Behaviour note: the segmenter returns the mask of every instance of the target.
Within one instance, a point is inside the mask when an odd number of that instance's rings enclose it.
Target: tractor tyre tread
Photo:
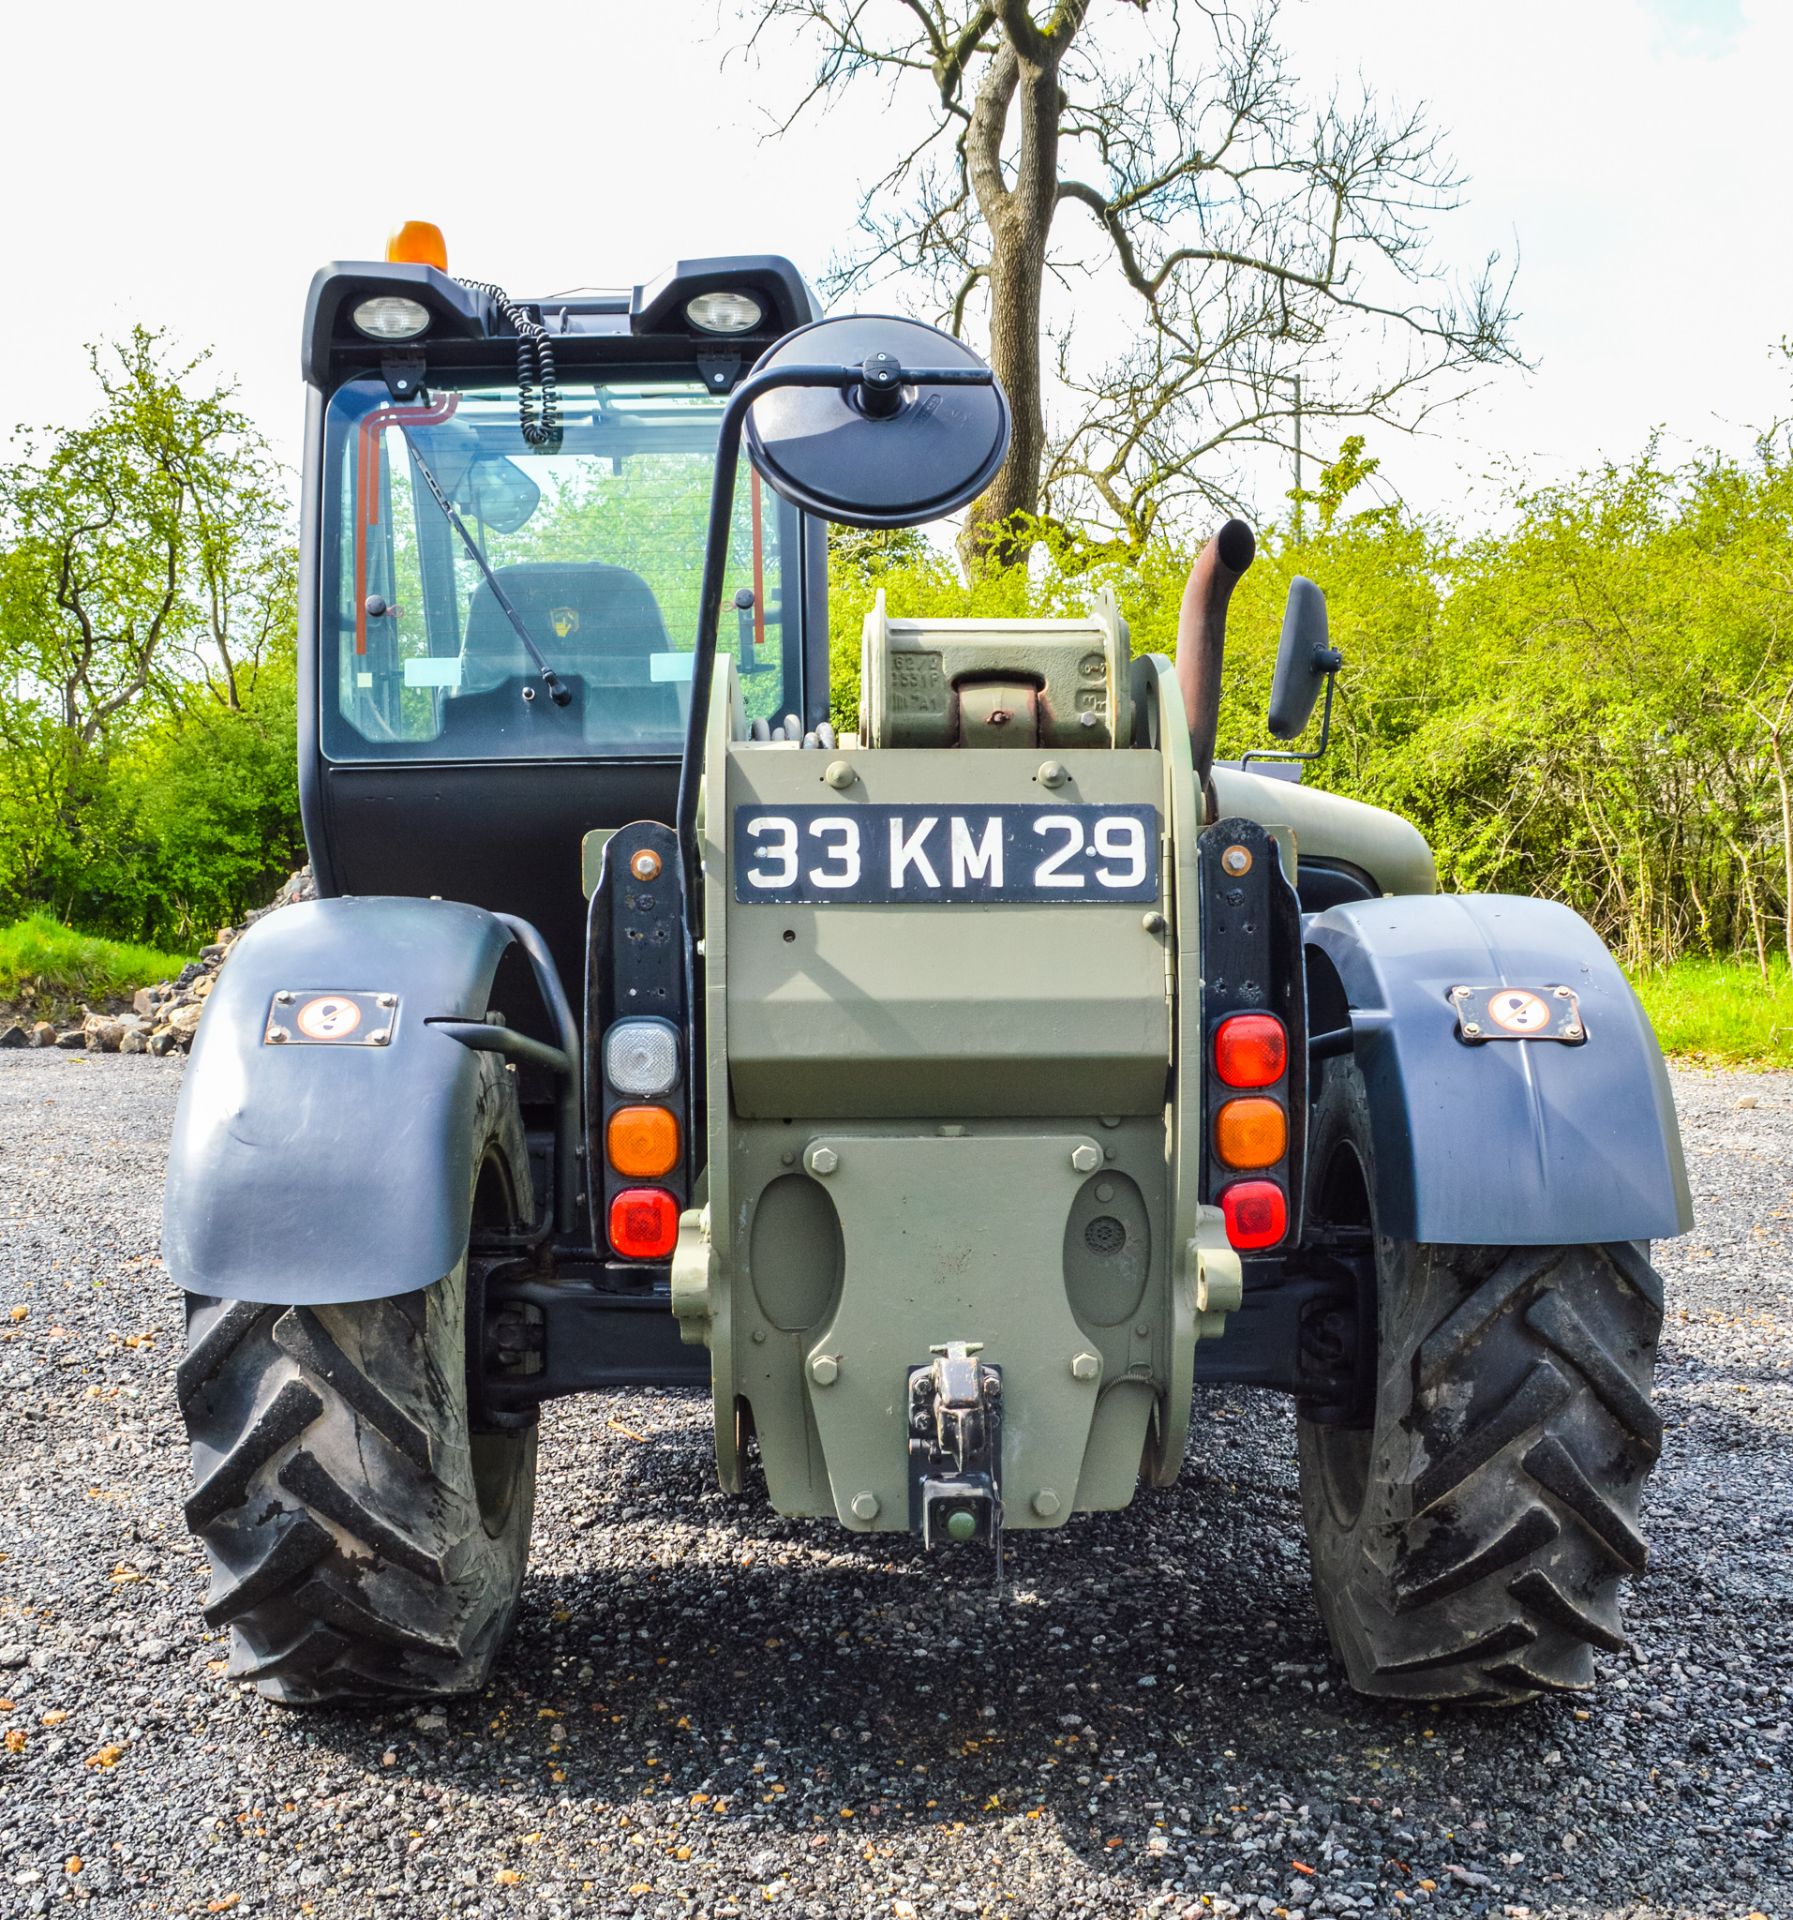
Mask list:
[[[464,1263],[421,1292],[350,1304],[292,1307],[188,1296],[188,1347],[176,1384],[194,1455],[196,1484],[186,1515],[212,1561],[213,1579],[202,1617],[232,1635],[231,1675],[289,1706],[376,1696],[456,1694],[483,1686],[518,1602],[533,1504],[535,1434],[474,1435],[467,1426]],[[514,1094],[495,1064],[481,1073],[481,1151],[501,1154],[516,1181],[528,1176]]]
[[[1320,1609],[1353,1686],[1365,1694],[1420,1700],[1518,1701],[1592,1686],[1595,1653],[1625,1650],[1618,1594],[1622,1577],[1642,1572],[1647,1551],[1638,1524],[1641,1489],[1661,1450],[1662,1426],[1649,1397],[1663,1304],[1660,1280],[1637,1247],[1594,1245],[1499,1249],[1376,1241],[1380,1331],[1375,1427],[1358,1440],[1361,1500],[1354,1514],[1334,1501],[1328,1451],[1352,1444],[1335,1431],[1300,1423],[1302,1493]],[[1367,1158],[1367,1104],[1355,1072],[1334,1076],[1316,1113],[1316,1146],[1345,1137]]]

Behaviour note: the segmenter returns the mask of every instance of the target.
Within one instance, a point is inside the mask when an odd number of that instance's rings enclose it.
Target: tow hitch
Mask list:
[[[909,1421],[908,1464],[911,1527],[931,1550],[936,1523],[953,1542],[987,1541],[993,1550],[995,1581],[1000,1585],[1003,1571],[1001,1476],[1003,1407],[1001,1368],[978,1361],[981,1343],[951,1342],[931,1350],[936,1356],[929,1365],[911,1368],[908,1381]]]

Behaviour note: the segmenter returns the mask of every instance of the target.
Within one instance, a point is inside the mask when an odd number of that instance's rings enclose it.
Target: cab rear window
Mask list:
[[[717,429],[723,401],[696,382],[562,383],[561,436],[546,450],[524,442],[514,389],[434,389],[411,404],[394,403],[380,381],[343,387],[331,399],[326,437],[332,490],[326,513],[322,688],[325,751],[332,759],[672,756],[682,748]],[[798,516],[743,470],[737,492],[720,646],[735,653],[751,718],[800,709]],[[538,662],[546,661],[571,697],[561,706],[547,698]]]

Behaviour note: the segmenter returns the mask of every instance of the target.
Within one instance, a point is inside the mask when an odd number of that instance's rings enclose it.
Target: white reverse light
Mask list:
[[[664,1096],[676,1084],[679,1068],[679,1045],[675,1030],[667,1023],[651,1020],[630,1020],[613,1025],[606,1036],[604,1046],[604,1068],[606,1081],[616,1092],[636,1097]]]
[[[722,290],[701,294],[688,301],[684,310],[689,323],[706,332],[723,334],[745,332],[757,327],[764,316],[761,303],[746,292],[736,290]]]
[[[363,300],[353,309],[351,317],[356,328],[368,337],[380,340],[408,340],[423,334],[431,323],[428,309],[418,302],[402,296],[384,295]]]

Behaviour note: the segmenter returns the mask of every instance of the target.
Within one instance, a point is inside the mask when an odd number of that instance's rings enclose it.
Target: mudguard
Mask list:
[[[437,1018],[483,1019],[495,970],[513,935],[494,915],[470,906],[415,898],[367,896],[295,904],[267,916],[245,933],[221,971],[198,1030],[178,1102],[164,1203],[163,1256],[172,1280],[188,1292],[274,1304],[346,1303],[402,1294],[433,1284],[454,1268],[465,1248],[478,1064],[475,1053],[427,1021]],[[307,998],[352,993],[396,995],[385,1044],[270,1044],[266,1038],[278,993]]]
[[[1400,1240],[1477,1245],[1552,1245],[1654,1240],[1685,1232],[1692,1223],[1690,1195],[1667,1075],[1653,1032],[1628,982],[1589,925],[1559,903],[1502,895],[1391,896],[1333,907],[1306,922],[1305,940],[1332,964],[1349,1002],[1354,1054],[1366,1081],[1375,1127],[1378,1230]],[[1578,995],[1586,1041],[1496,1040],[1477,1045],[1460,1038],[1449,989],[1457,985],[1568,986]]]

